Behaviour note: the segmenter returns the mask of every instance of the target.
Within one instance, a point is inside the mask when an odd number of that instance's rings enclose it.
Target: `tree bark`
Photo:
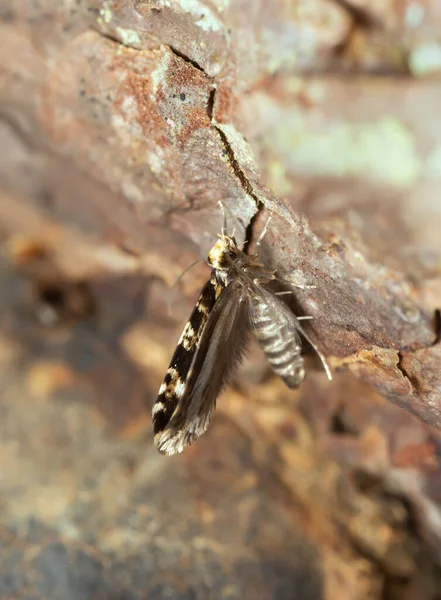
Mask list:
[[[0,279],[0,427],[2,499],[0,590],[7,597],[86,598],[185,598],[437,599],[441,582],[441,333],[440,140],[441,65],[438,38],[441,10],[435,0],[411,3],[316,0],[146,0],[16,1],[0,8],[1,47],[0,88],[0,240],[2,244]],[[307,332],[327,357],[335,378],[330,383],[311,354],[305,384],[294,393],[272,378],[258,349],[253,349],[232,387],[221,397],[213,424],[202,439],[174,460],[159,456],[153,446],[149,413],[173,348],[209,270],[199,264],[172,288],[183,269],[210,250],[224,221],[218,202],[226,205],[229,231],[251,248],[269,215],[273,215],[262,249],[263,260],[293,289],[292,310],[314,317]]]

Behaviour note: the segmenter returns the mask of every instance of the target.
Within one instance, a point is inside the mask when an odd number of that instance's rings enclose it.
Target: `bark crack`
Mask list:
[[[226,135],[216,123],[214,117],[214,110],[216,95],[216,89],[214,86],[210,93],[207,105],[207,114],[212,126],[219,136],[224,148],[230,164],[234,172],[246,194],[254,201],[256,208],[256,212],[245,229],[245,236],[244,251],[248,253],[251,241],[253,237],[254,226],[264,206],[255,193],[252,185],[247,177],[235,155],[234,151]]]
[[[334,0],[335,3],[351,17],[356,27],[365,30],[383,29],[383,26],[380,20],[373,14],[369,10],[362,7],[356,6],[347,0]]]
[[[214,110],[216,94],[216,88],[214,84],[214,78],[208,75],[202,66],[196,61],[180,51],[173,46],[169,44],[167,46],[174,55],[189,64],[202,73],[203,73],[207,80],[213,83],[213,88],[210,93],[207,103],[207,115],[212,126],[219,136],[224,148],[230,164],[235,175],[239,181],[246,194],[254,201],[256,208],[256,213],[251,219],[245,230],[246,240],[244,250],[247,251],[253,236],[254,225],[260,214],[264,206],[254,191],[253,187],[246,175],[235,155],[234,151],[226,135],[216,123],[214,116]],[[99,31],[100,35],[120,45],[124,45],[122,41],[115,35],[110,32],[103,31]]]
[[[224,146],[231,166],[242,187],[248,196],[253,199],[256,207],[256,212],[250,220],[245,229],[245,241],[243,249],[245,253],[248,253],[253,237],[254,226],[259,217],[261,212],[264,207],[263,203],[257,197],[250,182],[246,176],[235,156],[234,151],[225,134],[218,126],[213,123],[213,127],[217,131]]]
[[[212,80],[213,80],[213,78],[207,74],[205,70],[203,68],[198,62],[193,59],[190,58],[186,55],[180,51],[175,48],[174,46],[168,45],[168,47],[173,54],[179,58],[180,58],[204,74],[207,79]]]
[[[217,131],[223,143],[231,166],[236,176],[239,180],[243,188],[248,195],[256,202],[257,207],[260,203],[260,202],[254,192],[252,186],[249,181],[245,175],[236,158],[233,150],[224,132],[217,125],[213,124],[214,129]]]
[[[440,309],[436,309],[434,313],[434,324],[435,338],[434,342],[432,346],[434,346],[438,345],[441,341],[441,311]]]
[[[409,384],[411,389],[412,394],[419,391],[418,390],[414,378],[409,374],[404,366],[403,362],[404,360],[404,356],[403,352],[399,351],[397,353],[398,358],[397,367],[399,371],[400,371],[404,378]]]

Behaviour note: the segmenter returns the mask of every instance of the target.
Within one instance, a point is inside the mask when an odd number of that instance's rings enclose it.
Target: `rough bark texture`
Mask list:
[[[351,0],[16,0],[0,5],[0,243],[0,556],[0,596],[6,598],[175,599],[439,600],[441,585],[441,233],[441,45],[441,4],[436,0],[406,2]],[[184,268],[210,248],[223,222],[217,201],[223,201],[238,239],[252,244],[270,212],[274,215],[263,248],[264,258],[287,281],[317,286],[295,291],[294,310],[315,317],[307,330],[327,356],[336,377],[330,384],[318,364],[310,364],[306,383],[294,394],[271,376],[259,351],[253,349],[233,387],[221,399],[209,433],[182,455],[168,460],[154,451],[149,412],[177,338],[208,271],[202,264],[188,273],[177,289],[169,290]]]

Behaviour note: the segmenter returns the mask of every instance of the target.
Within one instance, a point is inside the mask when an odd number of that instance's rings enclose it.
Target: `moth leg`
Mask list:
[[[312,316],[303,315],[299,316],[296,316],[297,320],[309,320],[315,318]],[[285,295],[289,295],[293,293],[290,289],[289,291],[287,291],[275,292],[274,295],[279,296]]]
[[[309,320],[315,318],[312,316],[303,315],[299,316],[296,316],[297,320]],[[274,295],[279,296],[285,295],[289,295],[293,293],[290,289],[289,291],[287,291],[275,292]]]
[[[253,281],[254,284],[258,285],[267,283],[269,279],[275,279],[274,272],[272,277],[258,278],[254,278]]]
[[[272,219],[272,213],[268,218],[264,228],[259,236],[259,237],[256,242],[256,250],[259,248],[266,234],[270,223]]]
[[[316,289],[317,286],[315,285],[309,285],[307,284],[303,285],[291,282],[290,284],[299,289],[305,290],[308,289]]]
[[[309,285],[310,284],[301,284],[290,278],[277,277],[279,278],[277,278],[281,283],[285,283],[287,285],[303,290],[312,289],[316,289],[317,286],[313,284]]]

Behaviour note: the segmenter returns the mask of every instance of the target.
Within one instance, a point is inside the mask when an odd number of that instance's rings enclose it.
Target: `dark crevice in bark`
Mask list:
[[[127,47],[129,47],[135,50],[140,49],[135,47],[131,46],[128,46],[122,42],[122,40],[116,36],[116,35],[109,31],[104,31],[100,29],[95,27],[94,29],[100,36],[120,45]]]
[[[408,379],[407,373],[403,367],[402,363],[403,359],[403,355],[402,352],[399,351],[397,354],[398,358],[397,367],[401,372],[403,376],[407,379]]]
[[[397,367],[402,374],[404,378],[408,381],[412,389],[412,393],[416,392],[416,387],[415,387],[413,378],[409,374],[406,370],[403,364],[403,361],[404,357],[403,353],[399,351],[398,354],[398,360]]]
[[[355,437],[360,435],[360,432],[352,417],[351,416],[343,405],[340,405],[335,411],[330,420],[330,432],[337,435],[342,435],[353,436]]]
[[[334,0],[342,9],[350,15],[356,27],[364,30],[383,29],[383,25],[380,20],[371,13],[368,10],[358,6],[354,6],[349,0]]]
[[[246,254],[250,254],[250,247],[253,241],[254,231],[256,222],[259,218],[261,210],[264,206],[260,205],[257,211],[251,219],[245,231],[245,240],[243,250]]]
[[[245,229],[245,241],[243,249],[248,254],[250,243],[253,238],[254,225],[259,215],[260,211],[263,206],[262,204],[254,192],[252,186],[241,167],[235,156],[234,151],[225,134],[219,126],[217,126],[214,120],[214,111],[216,88],[213,88],[210,93],[207,105],[207,113],[211,123],[218,134],[223,144],[230,164],[234,172],[246,194],[254,200],[257,210],[255,214],[251,219],[248,225]]]
[[[234,152],[224,132],[217,126],[213,125],[220,137],[225,147],[226,152],[230,163],[236,176],[238,177],[243,188],[248,195],[253,198],[256,203],[256,206],[259,206],[260,202],[257,197],[254,193],[252,186],[245,175],[236,158],[235,157]]]
[[[252,243],[254,226],[256,221],[259,217],[263,205],[254,192],[251,184],[242,169],[234,154],[234,152],[224,132],[217,126],[213,125],[220,137],[224,145],[229,161],[234,172],[238,178],[245,192],[254,200],[257,210],[255,214],[251,219],[245,231],[245,235],[244,252],[248,253],[251,241]]]
[[[254,192],[252,186],[241,167],[235,156],[233,149],[230,144],[227,137],[220,127],[213,123],[216,88],[214,87],[210,92],[207,104],[207,115],[212,125],[219,135],[232,168],[246,194],[254,200],[257,210],[246,229],[246,242],[244,246],[245,253],[247,252],[251,241],[253,237],[253,231],[255,222],[258,218],[263,205]],[[168,45],[168,47],[173,54],[186,62],[204,74],[209,81],[214,81],[197,62],[175,48],[174,46]],[[100,31],[100,34],[114,42],[122,44],[121,40],[109,32],[104,32]]]
[[[213,88],[210,92],[207,104],[207,113],[210,120],[211,123],[213,119],[214,107],[215,99],[216,89],[214,86]]]
[[[376,31],[381,31],[385,29],[383,22],[374,15],[370,13],[368,9],[352,5],[350,1],[346,0],[335,0],[333,1],[343,9],[352,19],[349,29],[343,40],[334,47],[333,56],[337,61],[341,61],[347,53],[351,54],[351,49],[358,31],[363,30],[369,34]],[[380,77],[390,77],[401,78],[411,75],[408,58],[403,50],[401,69],[403,70],[400,74],[394,68],[388,67],[381,67],[369,69],[371,74]],[[356,65],[353,69],[345,70],[347,75],[358,72]],[[336,72],[340,71],[337,65]],[[332,73],[336,70],[332,68]]]
[[[433,345],[434,346],[435,346],[441,342],[441,311],[440,309],[436,309],[434,313],[434,319],[435,339]]]
[[[222,130],[216,123],[214,119],[214,109],[215,103],[216,89],[214,86],[209,95],[207,106],[207,114],[213,127],[217,132],[225,148],[225,151],[235,175],[239,180],[243,189],[254,201],[259,210],[261,203],[255,194],[252,186],[241,167],[235,156],[234,151],[225,134]]]
[[[168,45],[168,47],[173,54],[186,62],[190,64],[195,68],[203,73],[208,79],[212,80],[212,79],[201,66],[198,62],[190,58],[186,55],[174,47],[175,46]],[[101,29],[97,29],[98,33],[105,38],[109,39],[111,41],[119,44],[137,50],[141,49],[139,47],[125,44],[123,42],[118,36],[109,31],[102,31]]]
[[[211,80],[212,78],[205,71],[194,59],[190,59],[189,57],[178,50],[173,46],[169,45],[168,47],[172,53],[186,62],[190,64],[195,68],[203,73],[207,78]]]

